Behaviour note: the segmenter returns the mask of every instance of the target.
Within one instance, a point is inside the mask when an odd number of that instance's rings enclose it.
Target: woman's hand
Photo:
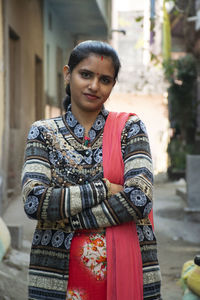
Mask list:
[[[107,178],[103,178],[103,180],[105,183],[107,187],[108,195],[109,198],[110,196],[120,192],[123,190],[123,186],[118,184],[111,183]]]
[[[113,195],[117,193],[122,191],[123,190],[123,186],[121,185],[116,184],[112,183],[110,183],[110,193]]]

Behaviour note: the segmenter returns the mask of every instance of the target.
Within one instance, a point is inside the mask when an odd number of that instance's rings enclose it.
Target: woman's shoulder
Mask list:
[[[123,130],[122,135],[126,133],[129,136],[137,135],[139,134],[143,134],[147,135],[147,130],[145,125],[143,121],[137,114],[130,114],[126,122]]]
[[[43,119],[35,121],[31,124],[28,136],[28,139],[35,137],[37,134],[37,136],[42,135],[45,133],[53,133],[55,134],[58,130],[58,126],[57,126],[60,122],[64,122],[62,120],[62,116],[60,116],[56,117],[47,119]]]
[[[56,124],[60,124],[58,123],[63,122],[63,120],[62,116],[59,116],[57,117],[50,118],[38,120],[33,122],[31,126],[32,127],[37,127],[37,128],[42,130],[43,129],[47,128],[48,129],[52,129],[54,128],[55,130]]]

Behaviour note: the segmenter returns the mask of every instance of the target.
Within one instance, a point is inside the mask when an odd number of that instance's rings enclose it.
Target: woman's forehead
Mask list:
[[[93,71],[97,71],[98,68],[98,72],[102,71],[104,74],[104,72],[108,73],[113,76],[114,74],[114,67],[112,58],[108,56],[103,55],[99,55],[91,53],[87,58],[86,58],[81,61],[77,66],[79,68],[88,69]]]

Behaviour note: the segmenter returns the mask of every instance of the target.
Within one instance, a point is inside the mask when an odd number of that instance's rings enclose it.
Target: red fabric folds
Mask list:
[[[106,228],[107,256],[107,300],[143,300],[143,282],[142,263],[140,247],[137,234],[136,225],[134,221],[117,226]],[[123,185],[124,181],[124,165],[121,150],[121,134],[126,122],[131,114],[123,113],[110,112],[105,124],[103,138],[103,159],[104,177],[110,180],[110,182]],[[153,214],[151,214],[151,222],[154,223],[152,218]]]

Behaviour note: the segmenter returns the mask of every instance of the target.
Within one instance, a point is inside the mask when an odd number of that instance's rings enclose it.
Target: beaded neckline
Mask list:
[[[98,115],[96,119],[88,133],[88,136],[85,136],[85,130],[83,126],[79,123],[73,114],[71,110],[71,104],[70,104],[64,117],[64,120],[67,126],[71,133],[78,141],[82,143],[86,146],[88,147],[97,139],[99,135],[102,131],[104,127],[106,119],[109,113],[103,106],[102,109]]]

